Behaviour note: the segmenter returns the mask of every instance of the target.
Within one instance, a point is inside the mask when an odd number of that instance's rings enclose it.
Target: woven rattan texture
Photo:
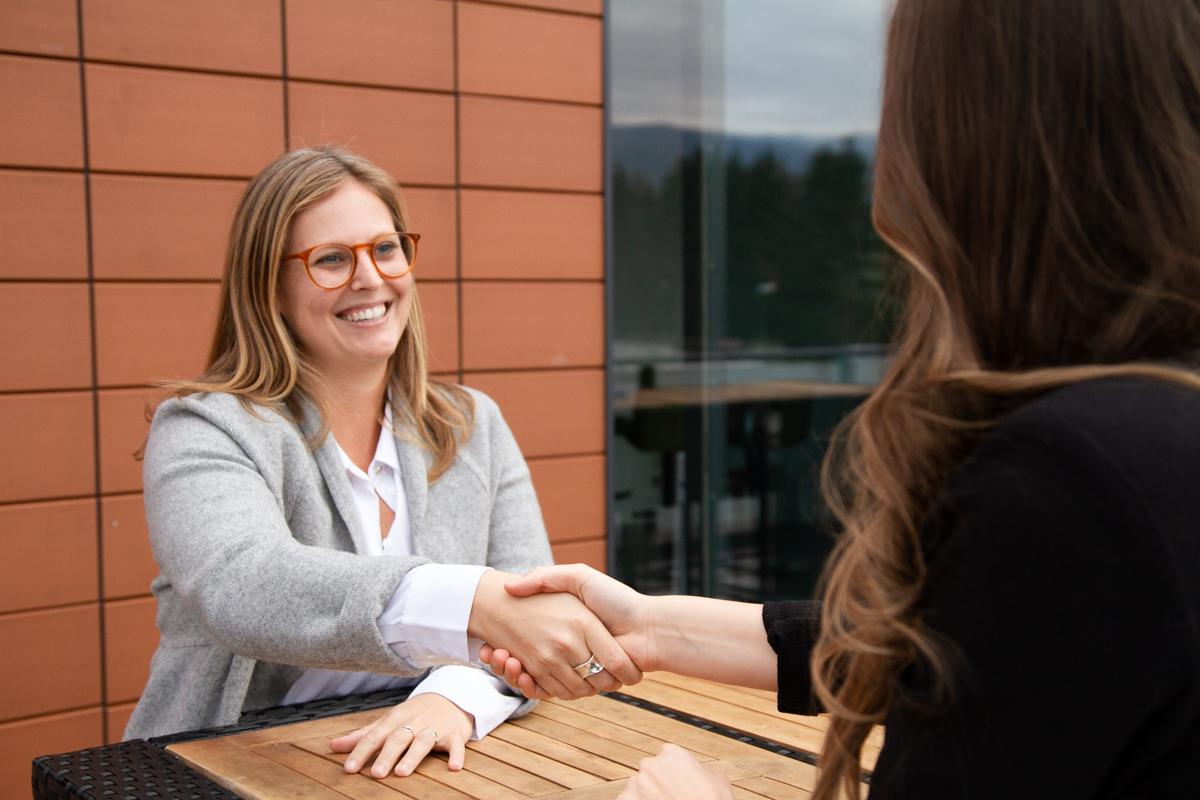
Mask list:
[[[54,756],[44,756],[33,761],[33,795],[36,800],[126,800],[144,800],[169,798],[173,800],[238,800],[237,796],[190,769],[158,747],[143,740],[134,740],[113,745]]]
[[[32,765],[33,800],[240,800],[236,796],[183,764],[164,749],[171,744],[247,732],[276,726],[392,706],[404,700],[412,689],[396,690],[324,700],[245,713],[233,725],[117,744],[35,759]]]

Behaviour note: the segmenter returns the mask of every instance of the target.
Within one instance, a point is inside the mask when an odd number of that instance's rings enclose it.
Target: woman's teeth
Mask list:
[[[377,319],[383,316],[387,310],[387,305],[385,303],[374,307],[349,311],[338,314],[339,318],[349,321],[368,321]]]

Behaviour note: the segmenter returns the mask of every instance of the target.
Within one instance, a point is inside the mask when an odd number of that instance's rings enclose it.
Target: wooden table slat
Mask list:
[[[668,741],[718,760],[734,760],[740,757],[762,754],[789,761],[786,757],[779,757],[752,745],[709,732],[676,719],[670,718],[626,704],[609,701],[604,698],[593,697],[571,702],[571,707],[581,712],[616,724],[638,729],[654,736],[664,741]],[[544,701],[552,703],[561,701]]]
[[[555,702],[542,702],[535,707],[530,715],[543,717],[626,746],[639,751],[648,756],[656,756],[664,741],[641,732],[581,712],[566,704]],[[713,759],[712,757],[692,750],[692,755],[702,762]]]
[[[716,699],[665,684],[644,681],[637,685],[623,687],[623,693],[696,716],[749,734],[773,742],[809,753],[820,753],[824,736],[813,729],[770,715],[738,706],[724,700]]]
[[[529,797],[537,797],[563,791],[562,786],[503,762],[481,752],[472,752],[469,756],[469,762],[464,768]],[[434,754],[434,757],[443,760],[448,757],[444,754]]]
[[[306,800],[344,800],[344,795],[293,770],[273,762],[231,742],[234,737],[194,741],[168,748],[191,766],[237,794],[253,800],[274,800],[281,797],[302,798]]]
[[[503,725],[493,731],[490,736],[575,767],[607,780],[612,780],[627,777],[636,771],[615,762],[595,756],[571,745],[553,739],[536,732],[513,725]]]
[[[402,778],[390,773],[386,777],[378,779],[361,772],[354,775],[355,781],[348,783],[352,786],[357,786],[361,783],[374,783],[417,800],[476,800],[476,796],[446,785],[441,781],[430,777],[419,769],[417,773]],[[289,745],[273,745],[267,747],[276,748],[290,747],[296,752],[302,752],[307,760],[303,763],[314,765],[320,762],[320,767],[312,767],[314,771],[319,770],[326,775],[348,775],[342,766],[348,754],[316,753],[299,747],[297,742]],[[306,740],[306,745],[314,740]],[[448,768],[442,766],[448,773]]]
[[[772,800],[797,800],[811,796],[811,792],[791,786],[791,785],[768,778],[759,776],[741,779],[735,782],[735,786],[751,791]]]
[[[603,783],[604,779],[509,743],[497,738],[492,734],[482,740],[466,744],[468,751],[467,758],[468,764],[472,752],[482,752],[511,765],[542,777],[567,789],[575,789]]]
[[[813,729],[823,737],[828,727],[829,720],[827,715],[812,716],[787,714],[779,711],[776,696],[772,693],[765,693],[769,696],[761,696],[758,690],[720,684],[702,679],[676,675],[669,673],[653,673],[646,676],[646,683],[667,685],[705,697],[769,715],[787,722]]]
[[[354,800],[409,800],[412,796],[382,782],[359,774],[348,774],[336,764],[298,749],[289,743],[263,745],[254,749],[255,753],[317,781]]]
[[[336,738],[378,720],[386,713],[387,709],[375,709],[350,714],[267,728],[251,732],[236,734],[239,744],[249,747],[280,743],[302,739],[321,737]]]
[[[515,726],[531,730],[613,762],[626,766],[636,771],[641,760],[647,757],[647,753],[582,730],[565,725],[542,716],[528,715],[512,722]]]
[[[778,710],[776,696],[772,693],[741,687],[729,686],[701,679],[660,672],[648,674],[641,685],[650,691],[654,691],[654,685],[659,684],[694,693],[700,697],[727,704],[735,710],[741,708],[767,715],[789,724],[811,729],[816,735],[813,741],[817,742],[815,749],[802,748],[799,743],[780,743],[815,755],[819,754],[830,719],[827,714],[816,716],[786,714]],[[869,772],[873,770],[884,741],[884,726],[876,725],[866,739],[863,750],[862,767]],[[755,735],[759,735],[744,727],[710,717],[705,714],[690,710],[683,700],[677,698],[673,703],[658,703]],[[625,693],[637,696],[636,687],[626,687]],[[736,714],[729,719],[742,717]]]
[[[749,770],[738,765],[723,761],[713,761],[703,765],[708,769],[725,774],[732,781],[753,777],[759,774],[759,770]]]
[[[435,756],[425,758],[417,768],[415,772],[430,778],[480,800],[524,800],[528,795],[503,785],[480,774],[473,769],[450,770],[446,761]]]
[[[624,778],[616,780],[546,796],[543,800],[614,800],[624,789],[629,779]]]
[[[644,730],[653,731],[665,741],[670,741],[692,751],[702,753],[711,758],[745,764],[750,764],[777,779],[810,791],[815,785],[817,770],[810,764],[774,754],[749,744],[706,731],[683,722],[624,704],[604,702],[604,698],[585,698],[570,704],[582,712],[616,723],[637,726]],[[556,704],[561,701],[545,701]]]
[[[494,781],[472,770],[451,771],[443,754],[437,753],[423,760],[415,772],[473,798],[494,798],[498,800],[522,800],[529,795]],[[307,740],[293,742],[292,746],[337,764],[342,769],[349,754],[333,753],[329,750],[329,738],[320,737]],[[374,762],[372,757],[363,766],[361,774],[367,777]],[[559,787],[549,783],[551,791],[557,791]],[[371,776],[367,780],[377,780]]]

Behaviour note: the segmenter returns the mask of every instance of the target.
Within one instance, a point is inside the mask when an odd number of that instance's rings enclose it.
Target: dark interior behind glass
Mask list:
[[[884,0],[724,0],[609,0],[608,170],[612,319],[610,363],[610,571],[642,592],[699,594],[751,601],[810,597],[831,542],[831,522],[818,499],[819,468],[831,430],[868,393],[887,364],[889,253],[869,224]]]

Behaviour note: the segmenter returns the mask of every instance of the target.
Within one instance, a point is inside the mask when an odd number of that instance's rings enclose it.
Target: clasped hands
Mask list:
[[[505,594],[494,610],[509,619],[512,630],[480,637],[488,643],[481,648],[479,659],[527,697],[539,699],[556,698],[570,700],[640,682],[642,673],[659,669],[652,631],[651,607],[648,598],[621,583],[583,565],[573,565],[537,568],[522,576],[488,573]],[[569,629],[557,620],[547,629],[544,618],[532,616],[525,610],[548,601],[556,601],[578,627],[587,643],[586,649],[569,641]],[[606,670],[583,680],[576,675],[572,667],[587,661],[591,654]]]
[[[638,613],[640,594],[581,565],[536,568],[524,577],[492,570],[482,575],[468,624],[467,636],[487,642],[480,650],[480,661],[490,665],[498,652],[512,662],[515,671],[509,683],[530,698],[576,699],[641,681],[643,669],[653,669],[638,641],[627,635],[639,626],[639,620],[627,618]],[[605,670],[589,677],[581,677],[574,668],[594,658]],[[623,590],[608,603],[610,592],[596,589],[607,581]]]
[[[526,618],[520,624],[522,641],[492,637],[487,640],[506,647],[482,646],[479,659],[527,697],[573,699],[640,681],[642,672],[655,671],[675,659],[664,652],[655,632],[655,607],[650,599],[627,586],[582,564],[536,568],[524,576],[507,581],[503,587],[511,599],[522,598],[521,603],[552,598],[571,598],[581,602],[605,630],[597,631],[592,621],[582,620],[588,646],[607,671],[582,680],[569,668],[588,659],[580,650],[567,650],[569,657],[557,665],[539,660],[554,650],[553,646],[537,649],[538,661],[531,661],[523,654],[530,640],[545,636],[560,648],[569,645],[552,631],[539,630],[536,620]],[[692,800],[732,800],[734,794],[727,776],[705,768],[683,748],[667,744],[656,757],[643,759],[618,800],[670,800],[677,797]]]

